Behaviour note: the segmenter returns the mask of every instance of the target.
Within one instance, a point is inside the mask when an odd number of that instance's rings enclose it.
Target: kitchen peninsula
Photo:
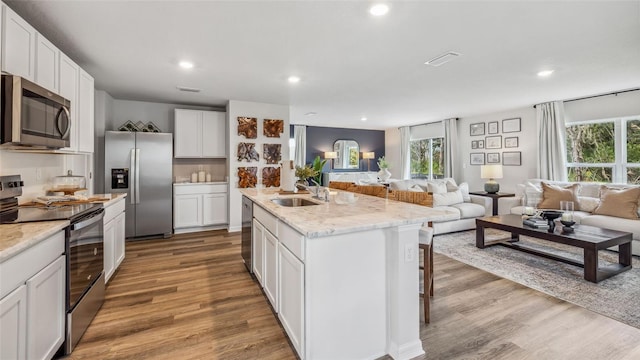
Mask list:
[[[314,359],[342,358],[372,359],[388,354],[395,359],[408,359],[424,353],[419,335],[419,302],[418,231],[427,221],[452,219],[456,215],[448,211],[361,195],[352,204],[337,204],[333,195],[329,202],[313,199],[308,195],[294,195],[317,203],[309,206],[288,207],[277,204],[272,199],[292,197],[278,195],[277,190],[240,189],[242,193],[253,202],[252,251],[252,269],[300,357],[307,360]]]

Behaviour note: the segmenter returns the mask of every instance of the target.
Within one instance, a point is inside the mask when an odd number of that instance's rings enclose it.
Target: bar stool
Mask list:
[[[424,225],[419,231],[419,248],[423,250],[423,266],[419,266],[423,271],[423,287],[424,315],[426,324],[430,323],[430,297],[433,297],[434,293],[434,289],[433,284],[434,284],[433,273],[433,248],[432,244],[433,232],[433,228]]]

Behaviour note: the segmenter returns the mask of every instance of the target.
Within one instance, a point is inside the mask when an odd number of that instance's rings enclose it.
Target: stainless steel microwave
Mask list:
[[[70,101],[36,84],[18,76],[8,75],[2,75],[1,84],[1,120],[0,135],[1,141],[0,146],[4,148],[19,147],[28,147],[42,149],[56,149],[70,146],[70,137],[71,123],[69,110],[70,106]]]

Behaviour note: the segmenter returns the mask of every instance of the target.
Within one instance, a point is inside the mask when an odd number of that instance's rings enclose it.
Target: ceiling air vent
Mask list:
[[[195,88],[186,87],[182,86],[177,86],[177,89],[184,92],[190,92],[197,93],[201,91],[201,89]]]
[[[432,59],[425,62],[426,65],[437,67],[446,63],[452,60],[461,55],[460,53],[452,52],[447,52]]]

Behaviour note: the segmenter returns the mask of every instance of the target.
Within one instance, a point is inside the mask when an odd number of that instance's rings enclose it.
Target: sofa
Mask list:
[[[427,180],[415,179],[390,181],[388,187],[390,192],[398,194],[407,193],[427,193],[432,200],[432,207],[442,209],[450,210],[458,214],[457,219],[448,221],[433,222],[431,225],[435,235],[440,234],[466,230],[475,229],[475,219],[479,217],[492,216],[492,199],[487,197],[478,196],[469,194],[468,183],[462,183],[458,186],[453,178],[446,178],[445,179]]]
[[[559,189],[572,192],[575,197],[574,221],[579,224],[587,225],[632,233],[632,254],[640,257],[640,195],[640,185],[622,184],[608,184],[584,182],[563,182],[535,179],[530,179],[516,186],[515,197],[498,199],[498,214],[523,214],[524,206],[531,206],[539,209],[547,207],[542,205],[550,204],[542,197],[546,191],[552,194],[552,190]]]

